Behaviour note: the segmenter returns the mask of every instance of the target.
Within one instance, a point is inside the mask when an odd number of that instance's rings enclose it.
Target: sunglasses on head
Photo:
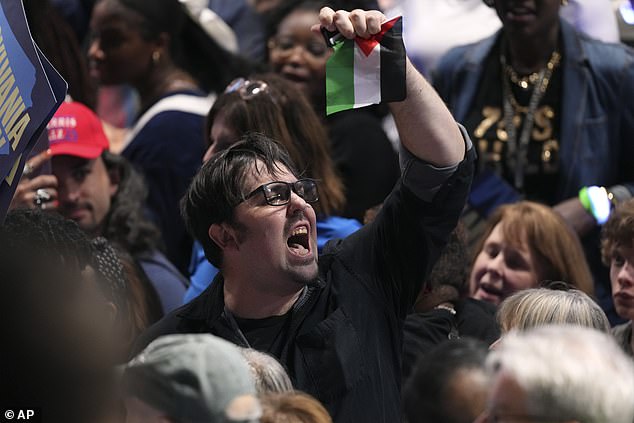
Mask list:
[[[237,92],[243,100],[248,100],[253,98],[258,95],[269,91],[268,85],[266,82],[258,80],[250,80],[243,78],[237,78],[232,81],[226,88],[224,92],[225,94],[230,93]]]
[[[267,203],[272,206],[281,206],[290,203],[291,192],[295,192],[301,198],[308,203],[314,203],[318,201],[318,190],[316,181],[312,179],[301,179],[292,183],[280,181],[276,181],[261,185],[246,196],[245,201],[252,197],[260,192],[264,194],[265,199]]]

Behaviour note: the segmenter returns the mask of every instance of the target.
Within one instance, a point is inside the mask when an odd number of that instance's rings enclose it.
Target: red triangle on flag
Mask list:
[[[362,38],[357,36],[354,40],[359,47],[366,56],[369,56],[376,46],[376,45],[380,43],[383,37],[394,25],[402,17],[397,17],[382,24],[380,32],[374,35],[367,39]]]

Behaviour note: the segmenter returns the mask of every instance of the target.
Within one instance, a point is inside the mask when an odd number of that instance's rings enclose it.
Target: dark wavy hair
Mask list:
[[[135,257],[147,251],[156,249],[163,250],[163,247],[159,230],[145,215],[144,204],[147,192],[142,176],[132,168],[131,164],[124,157],[105,151],[100,155],[108,172],[117,172],[119,179],[118,189],[112,200],[111,207],[105,219],[101,235],[110,241],[116,243],[128,251]]]
[[[245,184],[245,180],[249,172],[256,168],[259,173],[265,171],[274,176],[281,174],[283,165],[297,177],[298,174],[286,150],[275,141],[261,134],[255,133],[248,133],[237,143],[208,160],[194,178],[181,202],[181,213],[190,234],[202,244],[206,257],[215,267],[222,268],[222,250],[208,235],[208,231],[212,224],[227,222],[234,223],[234,213],[235,207],[245,200],[247,195]]]

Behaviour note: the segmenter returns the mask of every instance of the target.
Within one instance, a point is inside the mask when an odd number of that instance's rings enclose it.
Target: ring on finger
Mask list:
[[[49,192],[45,189],[39,188],[41,189],[37,189],[35,195],[34,200],[34,204],[38,207],[42,207],[43,204],[51,200],[51,196]]]

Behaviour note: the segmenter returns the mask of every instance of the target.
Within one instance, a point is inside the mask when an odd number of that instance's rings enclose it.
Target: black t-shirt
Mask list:
[[[505,127],[502,78],[508,78],[500,63],[500,44],[492,50],[485,62],[483,76],[470,113],[466,117],[464,124],[477,148],[479,158],[478,169],[490,169],[507,181],[511,186],[515,186],[513,161],[508,160],[508,135]],[[552,205],[556,202],[556,198],[559,175],[559,145],[560,137],[562,72],[561,65],[556,67],[551,77],[547,88],[535,112],[533,128],[531,132],[524,175],[524,188],[519,190],[524,198]],[[532,86],[525,90],[509,80],[512,93],[519,107],[515,109],[516,142],[518,146],[532,92]]]
[[[248,342],[251,348],[271,354],[277,357],[280,356],[289,327],[291,319],[292,310],[281,316],[273,316],[261,319],[245,319],[234,316],[235,319],[242,333]]]

